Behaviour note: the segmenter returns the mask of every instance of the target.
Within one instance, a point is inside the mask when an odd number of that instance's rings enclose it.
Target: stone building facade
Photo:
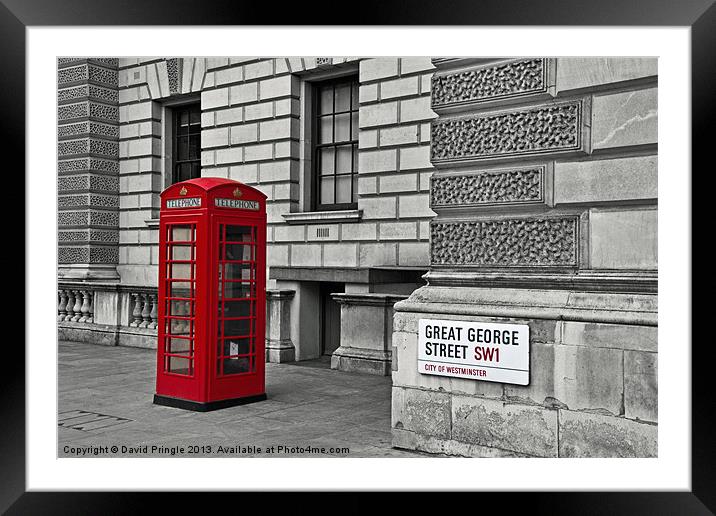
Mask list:
[[[431,159],[435,169],[432,179],[431,207],[438,215],[431,222],[431,268],[426,277],[429,284],[395,305],[393,396],[393,446],[462,455],[564,457],[648,457],[657,455],[657,61],[653,59],[559,58],[497,62],[469,59],[437,59],[432,85],[432,107],[439,116],[432,124]],[[455,320],[528,324],[530,331],[530,381],[526,386],[426,375],[416,371],[419,319]]]
[[[257,188],[268,196],[268,286],[267,359],[278,362],[329,357],[335,369],[393,375],[393,433],[395,446],[468,455],[589,456],[650,456],[656,454],[656,170],[656,59],[478,59],[382,58],[156,58],[63,58],[58,61],[58,322],[60,338],[112,345],[155,347],[159,193],[171,183],[198,175],[232,178]],[[531,327],[531,382],[525,387],[420,375],[415,367],[416,323],[422,317],[522,321]]]

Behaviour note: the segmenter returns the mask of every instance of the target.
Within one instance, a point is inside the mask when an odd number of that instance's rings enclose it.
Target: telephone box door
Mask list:
[[[249,396],[264,393],[265,330],[265,225],[261,219],[216,216],[212,223],[215,258],[212,263],[218,263],[212,282],[214,294],[213,305],[217,323],[213,330],[213,363],[210,376],[210,395],[214,400],[230,396]]]
[[[202,371],[205,367],[204,337],[203,330],[206,315],[200,301],[206,294],[204,272],[197,264],[208,259],[202,255],[207,245],[206,230],[206,221],[197,216],[178,216],[165,219],[160,226],[160,266],[164,268],[159,277],[160,300],[165,304],[159,311],[157,377],[165,379],[162,383],[163,394],[179,398],[199,401],[206,397],[206,391]]]

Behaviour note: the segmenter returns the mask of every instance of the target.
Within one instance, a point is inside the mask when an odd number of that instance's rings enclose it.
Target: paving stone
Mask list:
[[[129,420],[113,426],[103,427],[98,423],[88,424],[85,431],[62,426],[58,428],[58,455],[77,456],[63,451],[65,446],[146,446],[183,447],[209,445],[215,448],[219,446],[275,446],[281,444],[295,446],[348,447],[349,454],[271,454],[277,457],[422,457],[422,453],[391,448],[391,378],[334,371],[320,363],[266,364],[267,401],[202,413],[155,405],[152,401],[155,387],[155,351],[135,348],[97,346],[83,343],[60,342],[58,358],[59,374],[59,418],[91,412]],[[168,457],[172,455],[120,453],[99,456],[147,456]],[[187,454],[183,456],[201,457],[233,456],[212,454]],[[264,457],[266,453],[236,455]]]

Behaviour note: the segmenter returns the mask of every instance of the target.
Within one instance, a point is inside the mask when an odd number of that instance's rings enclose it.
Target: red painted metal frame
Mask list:
[[[159,254],[158,303],[158,329],[156,383],[156,393],[159,397],[181,400],[197,404],[204,404],[262,396],[265,392],[266,222],[265,195],[259,191],[236,181],[219,178],[198,178],[174,184],[161,193]],[[250,349],[254,354],[255,366],[253,372],[220,376],[217,370],[218,356],[219,287],[220,241],[219,228],[223,225],[246,226],[254,228],[255,295],[255,329]],[[168,231],[173,225],[195,224],[194,281],[194,347],[193,374],[186,375],[168,372],[165,366],[167,355],[167,325],[172,315],[167,313],[168,286],[172,278],[168,278],[169,250]],[[258,210],[215,206],[216,198],[258,202]],[[167,208],[167,201],[187,199],[201,198],[201,206]]]

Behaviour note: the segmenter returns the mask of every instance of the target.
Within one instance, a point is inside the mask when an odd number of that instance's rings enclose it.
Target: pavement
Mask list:
[[[268,400],[204,413],[154,405],[156,351],[136,348],[102,346],[73,342],[59,342],[58,363],[58,457],[162,457],[183,456],[210,457],[425,457],[427,454],[391,448],[391,377],[333,371],[326,359],[285,364],[267,363],[266,368],[266,388]]]

